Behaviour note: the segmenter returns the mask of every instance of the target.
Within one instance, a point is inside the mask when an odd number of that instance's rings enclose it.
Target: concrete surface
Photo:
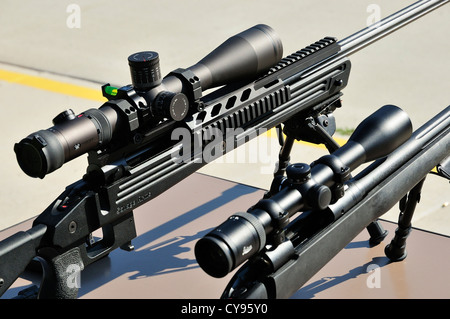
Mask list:
[[[134,52],[144,50],[159,51],[163,75],[179,67],[189,67],[230,36],[258,23],[268,24],[276,30],[283,42],[285,56],[327,35],[342,39],[366,26],[373,13],[371,5],[376,5],[384,17],[414,2],[412,1],[336,1],[328,0],[320,1],[213,1],[200,0],[184,1],[66,1],[13,1],[3,0],[0,9],[0,69],[54,80],[99,90],[101,85],[107,82],[117,85],[130,84],[127,56]],[[351,56],[352,70],[348,87],[344,91],[344,107],[336,112],[338,128],[353,128],[363,119],[384,104],[396,104],[409,113],[415,129],[450,103],[449,82],[450,65],[448,61],[450,20],[450,6],[446,5],[367,48]],[[22,173],[15,160],[13,144],[32,132],[51,126],[51,119],[66,108],[73,108],[77,113],[92,107],[99,107],[102,103],[98,99],[76,97],[20,84],[20,78],[11,82],[0,78],[0,124],[3,133],[0,137],[0,177],[1,229],[37,215],[68,185],[82,176],[86,167],[86,158],[82,156],[41,180],[29,178]],[[417,214],[414,226],[441,233],[450,234],[448,182],[429,177],[421,204],[422,215]],[[268,163],[232,164],[220,163],[208,165],[202,172],[263,188],[270,186],[270,175],[266,170]],[[312,162],[324,149],[299,146],[295,158],[303,162]],[[396,219],[396,212],[386,218]]]

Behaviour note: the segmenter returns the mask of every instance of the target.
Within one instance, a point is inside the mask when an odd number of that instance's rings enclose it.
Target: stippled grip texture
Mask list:
[[[44,268],[45,276],[39,294],[39,298],[46,299],[52,298],[53,299],[76,299],[78,295],[78,290],[80,287],[81,271],[85,268],[81,258],[80,249],[76,247],[52,259]]]

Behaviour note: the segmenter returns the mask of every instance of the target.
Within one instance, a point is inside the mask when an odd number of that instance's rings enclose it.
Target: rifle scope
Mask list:
[[[268,25],[257,25],[230,38],[196,64],[186,69],[177,69],[161,80],[159,68],[159,57],[156,52],[148,51],[133,54],[128,58],[133,86],[124,86],[119,91],[126,94],[108,95],[109,100],[98,109],[91,109],[78,115],[71,110],[64,111],[54,118],[52,127],[31,134],[16,144],[14,148],[19,166],[29,176],[42,178],[47,174],[59,168],[65,163],[87,152],[100,149],[105,149],[116,136],[128,136],[127,143],[131,143],[134,131],[149,121],[156,124],[165,119],[179,121],[183,120],[189,111],[197,112],[193,106],[202,96],[202,91],[238,81],[246,81],[253,79],[273,66],[282,58],[282,43],[278,36]],[[130,114],[135,115],[132,122]]]
[[[265,248],[267,242],[266,238],[272,233],[287,225],[289,217],[302,210],[309,209],[323,210],[328,206],[333,198],[330,188],[339,182],[339,175],[345,172],[347,175],[361,164],[386,156],[409,138],[412,133],[412,125],[407,114],[398,107],[391,105],[386,105],[364,120],[356,129],[346,144],[331,154],[323,157],[310,166],[306,164],[294,164],[287,167],[287,177],[284,183],[280,184],[279,191],[272,196],[261,200],[245,213],[238,213],[232,216],[197,242],[195,248],[196,259],[203,270],[211,276],[219,278],[226,275],[246,260]]]

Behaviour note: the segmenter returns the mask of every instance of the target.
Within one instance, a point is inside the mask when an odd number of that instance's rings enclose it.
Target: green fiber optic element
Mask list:
[[[117,90],[119,90],[115,87],[110,86],[106,86],[105,89],[105,91],[108,95],[115,96],[117,95]]]

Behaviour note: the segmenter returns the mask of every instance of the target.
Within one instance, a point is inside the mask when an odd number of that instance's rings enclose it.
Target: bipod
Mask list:
[[[400,213],[398,221],[398,226],[395,232],[395,235],[390,244],[385,247],[385,253],[388,258],[392,261],[401,261],[405,259],[407,255],[406,248],[406,240],[410,233],[412,228],[411,222],[417,204],[420,200],[421,192],[422,188],[425,178],[424,178],[407,194],[401,199],[399,204],[400,208]]]

